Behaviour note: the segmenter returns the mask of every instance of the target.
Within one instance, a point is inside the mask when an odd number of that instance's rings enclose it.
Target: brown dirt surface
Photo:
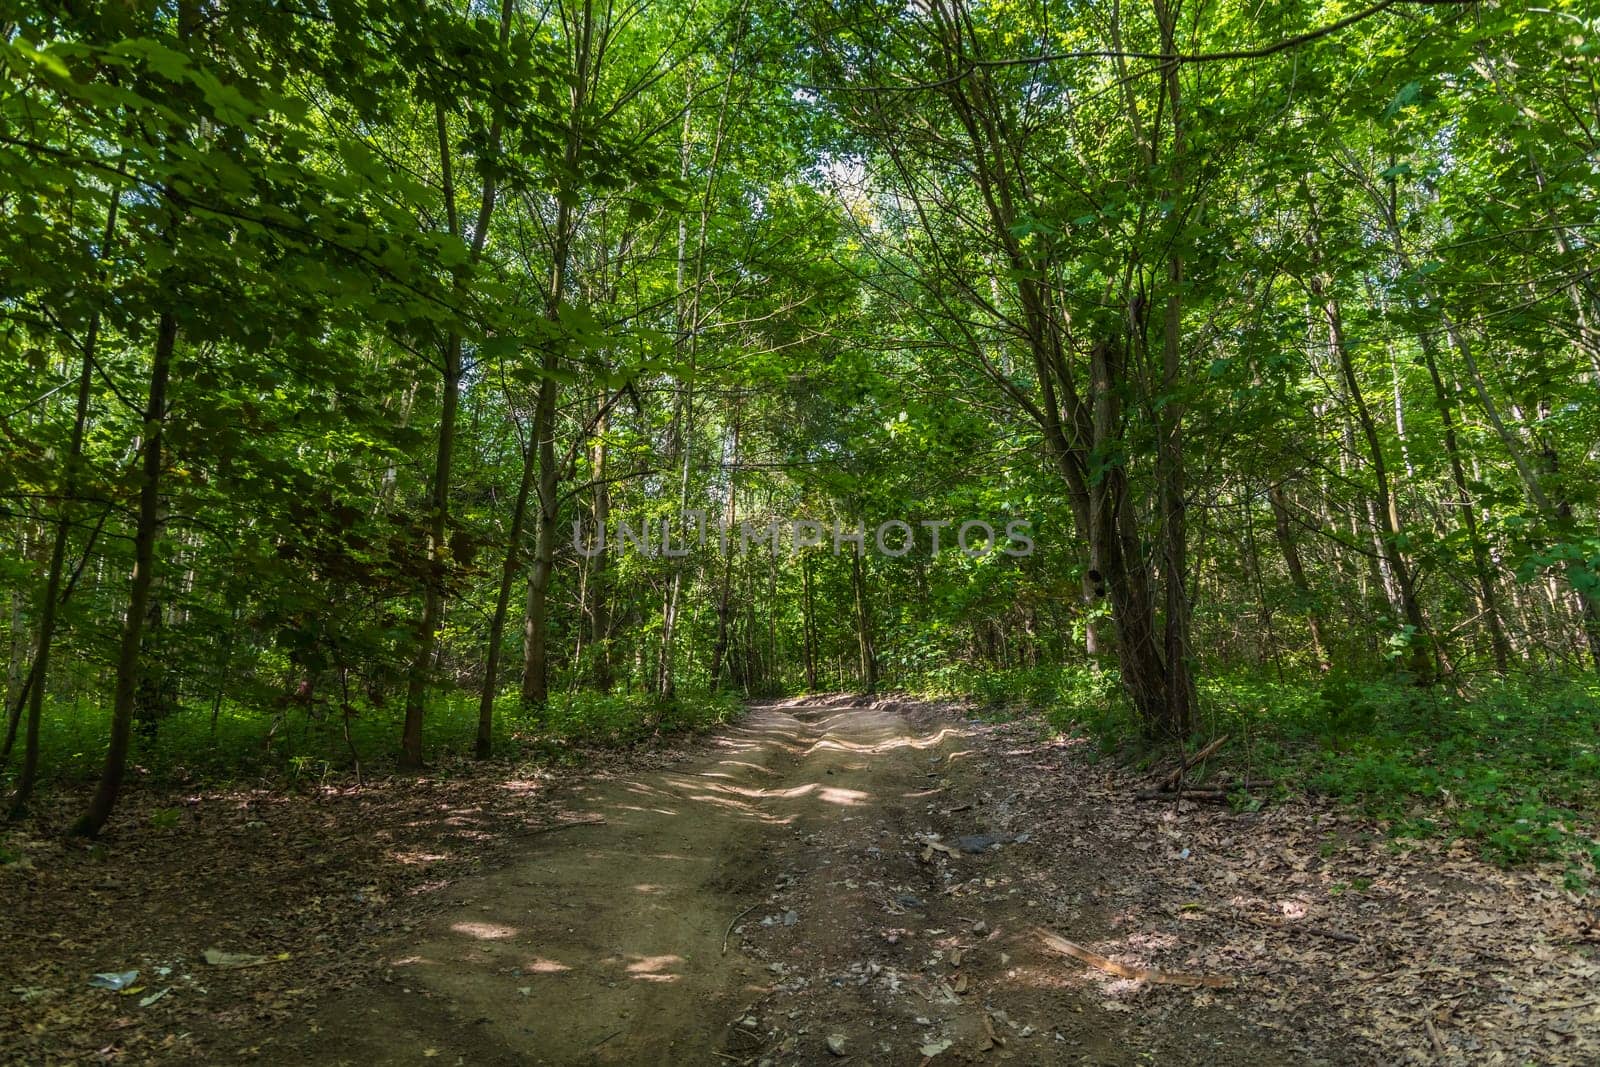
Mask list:
[[[833,697],[755,705],[738,725],[670,750],[617,757],[580,772],[469,772],[304,795],[221,794],[192,798],[179,822],[142,810],[137,828],[93,851],[37,835],[6,841],[25,861],[1,867],[0,1060],[22,1063],[611,1064],[1292,1064],[1600,1062],[1600,965],[1593,908],[1544,869],[1502,872],[1445,845],[1398,850],[1373,826],[1312,802],[1280,802],[1255,812],[1134,796],[1152,783],[1093,759],[1086,743],[1049,737],[1036,722],[980,723],[953,707],[890,699]],[[91,973],[140,968],[139,994],[87,988]],[[227,969],[202,961],[207,946],[261,957],[255,966]],[[1151,975],[1205,979],[1207,986],[1154,982]],[[1050,948],[1052,935],[1078,946],[1074,956]]]

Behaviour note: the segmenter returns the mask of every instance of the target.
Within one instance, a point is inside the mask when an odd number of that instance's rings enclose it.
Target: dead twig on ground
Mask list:
[[[743,917],[760,906],[759,900],[734,916],[728,925],[721,946],[721,954],[725,956],[728,946],[729,940],[734,927]]]
[[[1436,1056],[1441,1060],[1446,1059],[1446,1050],[1441,1038],[1431,1018],[1425,1016],[1423,1020],[1425,1029]]]
[[[1121,963],[1103,956],[1041,927],[1037,927],[1034,932],[1048,947],[1077,959],[1103,972],[1127,979],[1152,983],[1191,987],[1228,988],[1234,984],[1231,977],[1158,971],[1143,967]]]
[[[1177,767],[1164,778],[1161,784],[1162,789],[1169,792],[1176,789],[1187,771],[1205,761],[1225,744],[1231,735],[1223,734],[1205,745],[1191,757],[1181,758]]]
[[[552,824],[518,832],[515,836],[520,837],[526,837],[578,827],[600,825],[605,824],[607,820],[603,817],[597,817],[592,819],[578,820]]]

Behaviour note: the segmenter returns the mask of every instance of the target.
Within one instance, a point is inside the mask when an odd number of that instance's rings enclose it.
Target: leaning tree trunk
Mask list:
[[[1332,280],[1321,273],[1323,269],[1322,237],[1319,213],[1308,182],[1302,178],[1301,188],[1310,211],[1309,241],[1313,273],[1308,286],[1322,313],[1329,345],[1367,449],[1367,455],[1378,493],[1369,503],[1380,516],[1378,550],[1395,581],[1403,617],[1415,634],[1408,651],[1407,665],[1420,683],[1430,683],[1437,677],[1439,665],[1438,650],[1420,607],[1411,564],[1400,548],[1401,526],[1397,497],[1374,419],[1362,390],[1346,338],[1340,305],[1332,290]]]

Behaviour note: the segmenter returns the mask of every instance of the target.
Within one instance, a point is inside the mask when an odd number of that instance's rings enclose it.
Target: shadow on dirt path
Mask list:
[[[989,842],[970,838],[986,772],[970,744],[971,723],[931,705],[832,697],[754,706],[742,722],[709,740],[704,753],[666,771],[578,783],[567,805],[595,822],[528,836],[524,855],[501,870],[455,886],[456,907],[383,951],[389,967],[381,979],[328,1005],[302,1034],[280,1038],[277,1056],[328,1064],[679,1064],[926,1063],[1145,1063],[1283,1063],[1298,1059],[1216,1007],[1189,1010],[1183,1034],[1151,1034],[1101,1009],[1076,986],[1052,977],[1082,966],[1048,957],[1030,934],[1033,902],[1019,897],[1011,867],[1027,859],[1014,834]],[[930,838],[951,846],[930,852]]]

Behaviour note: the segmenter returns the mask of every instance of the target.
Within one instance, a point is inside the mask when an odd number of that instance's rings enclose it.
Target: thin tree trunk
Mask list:
[[[1340,306],[1331,289],[1331,280],[1318,272],[1310,278],[1309,287],[1322,312],[1330,347],[1367,447],[1367,456],[1376,483],[1377,499],[1368,503],[1382,517],[1378,525],[1383,535],[1378,540],[1379,553],[1394,579],[1403,617],[1414,632],[1406,664],[1421,683],[1431,683],[1438,674],[1438,652],[1418,601],[1411,567],[1399,544],[1402,531],[1397,499],[1376,424],[1363,393],[1346,339]],[[1320,218],[1308,182],[1302,180],[1301,187],[1310,208],[1311,226],[1308,233],[1313,271],[1322,271]]]
[[[442,402],[435,463],[430,490],[430,517],[423,609],[418,625],[413,659],[409,673],[400,766],[416,770],[423,765],[422,730],[426,697],[443,612],[448,566],[446,540],[449,522],[451,477],[463,364],[463,340],[458,330],[450,330],[442,350]],[[443,101],[435,103],[435,122],[441,168],[442,192],[448,229],[452,236],[459,238],[462,232],[458,215],[448,126]],[[480,192],[480,201],[467,259],[474,264],[481,258],[496,200],[496,184],[493,178],[485,177]],[[509,38],[514,0],[503,0],[499,18],[499,44],[503,50]],[[489,130],[489,155],[498,156],[502,125],[497,118]],[[480,722],[479,748],[486,744]]]
[[[1465,472],[1455,428],[1453,407],[1438,366],[1437,346],[1432,335],[1424,331],[1417,334],[1431,382],[1436,409],[1441,421],[1444,443],[1456,496],[1455,502],[1469,546],[1472,561],[1477,605],[1488,626],[1496,672],[1507,673],[1511,657],[1510,645],[1507,639],[1487,548],[1478,525],[1475,501]]]
[[[594,558],[587,591],[590,601],[591,642],[594,656],[593,685],[601,693],[609,693],[613,686],[611,635],[612,627],[609,555],[604,550]],[[610,492],[606,481],[608,467],[607,418],[603,413],[596,423],[596,435],[591,454],[591,475],[595,483],[593,494],[593,516],[596,531],[604,531],[610,526]]]
[[[729,642],[733,569],[732,553],[723,554],[716,609],[717,627],[710,667],[710,683],[713,690],[718,690]],[[736,408],[732,428],[727,496],[723,519],[723,529],[732,530],[737,519],[737,468],[739,461],[742,424],[742,408]]]
[[[1281,487],[1274,485],[1267,492],[1274,518],[1275,536],[1297,595],[1305,606],[1308,628],[1314,657],[1319,672],[1327,673],[1331,668],[1322,634],[1321,618],[1315,606],[1314,596],[1307,580],[1299,551],[1292,534],[1288,510]]]
[[[160,527],[160,502],[167,387],[178,331],[176,316],[166,311],[159,316],[157,339],[151,366],[148,399],[143,419],[142,476],[134,538],[134,561],[128,605],[121,636],[115,674],[110,742],[99,785],[87,812],[72,827],[73,834],[95,837],[111,815],[122,783],[129,746],[140,667],[139,656],[154,574],[155,549]]]
[[[803,626],[805,683],[808,692],[815,692],[817,687],[817,642],[810,559],[809,554],[803,554],[801,561]]]
[[[523,450],[522,467],[507,539],[507,550],[502,566],[494,610],[491,619],[479,705],[478,725],[475,746],[475,758],[482,760],[491,757],[494,701],[497,694],[500,656],[509,610],[510,595],[516,576],[521,572],[522,536],[535,467],[531,444]]]
[[[39,607],[39,619],[33,663],[24,686],[28,710],[23,756],[12,804],[11,817],[16,818],[24,812],[37,780],[42,713],[62,586],[74,502],[91,397],[94,362],[100,326],[98,307],[91,316],[85,331],[69,449],[65,460],[62,499],[57,509],[55,534],[48,568],[46,586]],[[101,246],[102,258],[108,256],[114,239],[121,193],[116,189],[109,206]]]
[[[878,668],[873,631],[873,620],[862,561],[862,551],[851,549],[851,571],[858,636],[858,647],[861,679],[865,693],[875,693],[878,685]]]
[[[555,377],[560,365],[558,345],[553,342],[546,346],[531,443],[537,450],[539,473],[537,484],[539,509],[534,561],[528,585],[524,629],[524,659],[521,698],[525,706],[542,707],[548,700],[548,597],[554,569],[554,548],[559,507],[558,488],[560,475],[555,462],[556,415],[559,385]],[[590,88],[594,21],[591,1],[584,1],[573,57],[574,61],[563,170],[567,182],[577,182],[587,125],[586,112]],[[575,225],[574,199],[578,190],[565,186],[559,191],[547,307],[549,320],[559,322]]]
[[[1180,398],[1182,369],[1180,347],[1184,263],[1175,239],[1168,260],[1168,289],[1163,326],[1162,391],[1165,402],[1158,409],[1159,439],[1157,465],[1161,514],[1161,548],[1164,607],[1163,657],[1166,674],[1166,701],[1164,729],[1178,740],[1190,735],[1196,695],[1189,660],[1190,615],[1184,440],[1184,406]],[[1172,132],[1169,161],[1173,217],[1181,220],[1188,206],[1184,169],[1186,148],[1179,63],[1171,62],[1165,66],[1164,79]],[[1176,55],[1177,10],[1165,0],[1153,0],[1165,55]]]

